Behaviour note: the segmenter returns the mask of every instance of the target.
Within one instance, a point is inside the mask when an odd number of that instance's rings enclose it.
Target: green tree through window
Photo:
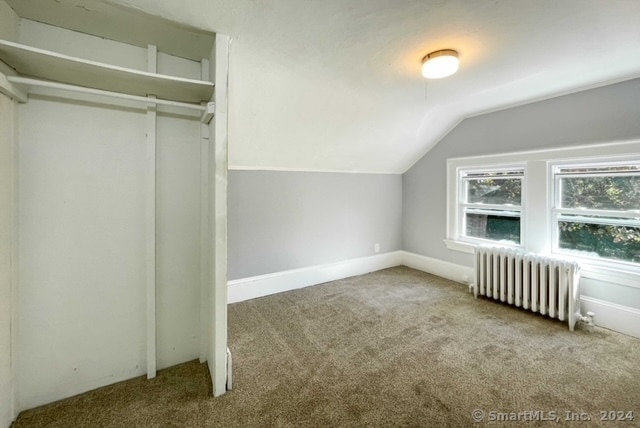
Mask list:
[[[558,244],[559,249],[578,251],[589,255],[632,262],[640,262],[640,171],[637,165],[606,166],[561,168],[557,172],[558,178],[556,187],[559,193]]]

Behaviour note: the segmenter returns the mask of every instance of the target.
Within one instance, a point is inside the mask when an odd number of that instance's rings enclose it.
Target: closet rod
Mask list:
[[[73,85],[16,76],[7,76],[7,80],[12,83],[51,88],[103,96],[143,102],[150,104],[160,104],[202,111],[206,111],[206,105],[193,104],[174,101],[127,94]]]

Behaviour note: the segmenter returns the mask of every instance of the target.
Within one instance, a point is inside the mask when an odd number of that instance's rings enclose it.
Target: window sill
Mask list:
[[[519,250],[524,251],[522,247],[516,244],[513,244],[509,242],[497,241],[489,241],[489,240],[477,242],[469,242],[465,241],[448,239],[443,239],[444,243],[449,250],[457,251],[471,254],[475,253],[476,246],[481,245],[487,245],[499,247],[511,248]]]
[[[640,288],[640,272],[631,270],[627,270],[613,264],[604,265],[580,258],[567,256],[566,254],[554,254],[557,256],[574,260],[580,264],[581,276],[585,278],[620,285],[636,288]],[[475,245],[467,242],[457,241],[448,239],[444,239],[445,246],[450,250],[471,254],[475,252]]]

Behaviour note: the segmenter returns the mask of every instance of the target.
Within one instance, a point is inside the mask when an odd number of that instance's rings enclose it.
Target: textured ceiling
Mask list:
[[[403,173],[464,117],[599,85],[640,76],[640,0],[628,0],[268,0],[108,0],[112,3],[131,7],[201,29],[230,35],[230,131],[229,162],[231,168],[250,168]],[[420,60],[427,52],[450,47],[459,51],[460,71],[447,79],[425,82],[420,73]]]

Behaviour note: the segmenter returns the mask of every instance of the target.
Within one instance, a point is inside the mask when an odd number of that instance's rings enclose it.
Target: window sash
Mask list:
[[[501,178],[506,179],[516,177],[524,177],[524,169],[520,167],[511,168],[507,168],[499,167],[500,168],[495,168],[472,170],[462,170],[463,178],[477,179],[488,178]]]
[[[521,206],[522,204],[523,193],[524,185],[523,187],[524,169],[506,169],[508,170],[499,169],[495,170],[471,171],[462,171],[459,178],[460,192],[458,199],[458,203],[469,204],[473,204],[485,206],[490,205]],[[480,202],[469,202],[469,187],[471,182],[481,181],[482,180],[507,181],[519,181],[520,185],[519,203],[491,204]],[[501,174],[499,175],[491,175],[493,174]]]
[[[499,243],[503,245],[509,245],[522,246],[524,238],[524,218],[522,214],[525,188],[524,181],[524,166],[520,165],[476,168],[466,168],[458,170],[457,202],[458,212],[457,239],[462,241],[480,243]],[[468,214],[518,218],[520,225],[518,237],[519,242],[489,239],[467,235],[466,224]],[[499,204],[494,204],[478,202],[468,202],[468,188],[469,182],[480,180],[520,180],[520,204],[511,203]]]
[[[552,244],[553,252],[568,254],[589,260],[595,263],[618,263],[637,267],[639,263],[617,258],[605,254],[591,255],[587,252],[582,252],[576,248],[561,248],[560,235],[560,223],[570,223],[619,227],[640,228],[640,209],[628,209],[624,210],[587,208],[582,207],[576,208],[562,207],[562,180],[572,178],[627,177],[639,177],[640,173],[637,169],[639,164],[635,161],[628,162],[609,162],[603,161],[586,164],[572,164],[556,165],[550,171],[553,184],[553,203],[551,212]],[[568,171],[572,169],[581,171]]]
[[[595,224],[615,226],[636,227],[640,227],[640,220],[636,219],[611,218],[609,217],[593,217],[581,215],[572,216],[562,215],[558,215],[556,218],[556,222],[564,222],[588,224]]]
[[[559,175],[568,176],[584,175],[593,176],[605,175],[606,176],[623,174],[632,175],[640,172],[640,163],[636,160],[613,160],[599,160],[595,162],[589,162],[581,164],[570,164],[564,163],[561,165],[557,165],[555,169],[555,174]]]
[[[554,212],[558,215],[589,216],[607,218],[618,218],[633,219],[640,220],[640,210],[628,210],[624,211],[612,210],[577,209],[565,208],[554,208]]]
[[[640,172],[626,171],[595,172],[584,172],[557,172],[553,175],[560,178],[580,178],[603,177],[609,177],[613,176],[620,177],[628,177],[639,176]]]
[[[521,213],[523,207],[514,205],[488,204],[481,204],[465,203],[461,203],[460,206],[464,211],[473,210],[474,212],[491,213],[499,212],[516,213]]]
[[[629,173],[628,171],[607,173],[582,173],[577,174],[571,173],[557,173],[560,167],[556,167],[552,172],[554,187],[554,200],[553,209],[558,210],[578,210],[582,213],[594,213],[594,215],[612,215],[609,213],[625,213],[621,215],[637,217],[640,216],[640,209],[621,209],[617,210],[610,207],[607,209],[599,208],[577,207],[573,208],[563,205],[563,179],[587,179],[591,178],[620,177],[640,177],[640,173]],[[616,216],[620,214],[613,214]]]
[[[474,210],[464,212],[463,217],[463,224],[461,232],[462,238],[473,242],[496,243],[511,245],[520,245],[522,241],[522,219],[519,213],[509,212],[500,212],[483,210],[479,212]],[[480,236],[471,234],[468,228],[469,216],[485,216],[484,227],[480,232]],[[514,235],[514,231],[510,226],[505,227],[504,219],[512,219],[517,220],[519,226],[517,231]],[[494,234],[493,239],[489,237]],[[513,237],[516,239],[509,239]]]

